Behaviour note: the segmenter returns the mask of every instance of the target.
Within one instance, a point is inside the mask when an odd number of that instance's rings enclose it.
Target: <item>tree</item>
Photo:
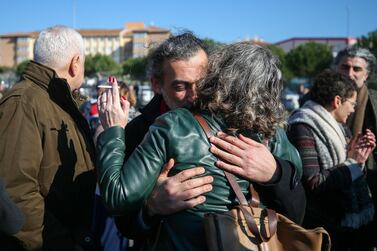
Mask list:
[[[92,56],[87,56],[85,62],[85,75],[90,76],[92,76],[96,74],[102,74],[102,73],[106,74],[117,75],[121,73],[121,69],[120,65],[113,60],[110,56],[97,54],[98,55]]]
[[[15,69],[11,67],[4,66],[0,66],[0,73],[4,73],[12,71],[12,73]]]
[[[368,49],[377,57],[377,30],[374,31],[370,32],[369,32],[367,36],[361,36],[361,38],[358,38],[357,41],[357,45]]]
[[[312,78],[325,69],[329,67],[333,59],[332,54],[330,49],[327,45],[313,42],[309,42],[299,46],[296,48],[291,50],[286,56],[286,60],[287,66],[292,72],[295,76],[300,77],[305,77]]]
[[[24,71],[26,67],[26,66],[29,62],[31,60],[26,60],[20,63],[16,66],[16,74],[17,76],[21,76],[21,75]]]
[[[147,60],[148,62],[147,57],[143,57],[139,58],[131,58],[123,62],[122,66],[123,72],[123,74],[128,75],[130,75],[131,78],[135,80],[142,80],[140,81],[146,80],[146,76]]]
[[[219,42],[209,38],[206,38],[202,40],[204,45],[207,49],[208,52],[210,53],[217,48],[223,45],[223,43]]]
[[[287,81],[291,79],[293,76],[292,72],[291,72],[287,66],[286,59],[286,54],[283,49],[277,46],[269,44],[271,45],[269,45],[264,46],[267,48],[274,54],[279,58],[280,63],[280,67],[279,67],[281,70],[283,75],[283,79]]]

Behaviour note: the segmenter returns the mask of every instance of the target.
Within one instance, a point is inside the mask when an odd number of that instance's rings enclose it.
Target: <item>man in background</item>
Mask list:
[[[347,122],[348,127],[352,130],[353,135],[357,135],[359,132],[364,133],[366,129],[370,129],[376,136],[377,130],[377,91],[367,86],[367,82],[369,81],[371,76],[376,70],[377,62],[375,56],[367,49],[359,47],[351,47],[340,51],[334,61],[334,65],[336,70],[354,80],[358,88],[357,105],[353,114],[351,114]],[[376,212],[377,207],[377,150],[375,149],[366,162],[366,175],[369,187],[371,191]],[[377,228],[377,218],[375,212],[374,223],[361,229],[359,236],[360,239],[356,245],[362,250],[366,250],[363,247],[377,246],[377,241],[374,234]]]
[[[95,184],[94,165],[94,148],[88,124],[78,109],[79,105],[84,101],[77,92],[84,80],[84,43],[80,33],[70,28],[62,26],[55,26],[42,31],[36,39],[34,49],[34,61],[29,62],[21,77],[20,82],[13,86],[0,101],[0,176],[4,179],[7,191],[11,198],[22,211],[25,216],[25,223],[20,232],[16,233],[17,238],[23,242],[27,250],[76,250],[91,249],[93,245],[93,240],[90,233]]]

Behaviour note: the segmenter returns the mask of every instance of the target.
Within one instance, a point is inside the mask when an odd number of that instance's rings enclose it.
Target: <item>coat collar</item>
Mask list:
[[[53,99],[56,98],[55,96],[62,98],[63,97],[67,98],[67,96],[74,100],[78,107],[84,103],[87,98],[83,96],[77,91],[71,92],[70,87],[66,79],[60,78],[57,74],[54,69],[31,60],[27,65],[24,72],[21,76],[21,79],[27,79],[31,81],[36,85],[48,92]]]
[[[30,61],[27,65],[25,69],[25,70],[21,76],[21,79],[26,79],[30,80],[37,85],[46,90],[48,90],[51,80],[59,78],[57,74],[53,69],[46,66],[38,63],[34,61]]]
[[[156,118],[162,114],[160,110],[161,102],[163,102],[163,100],[162,95],[158,94],[156,94],[153,98],[144,108],[140,109],[140,111],[146,119],[148,121],[152,123],[153,123]]]

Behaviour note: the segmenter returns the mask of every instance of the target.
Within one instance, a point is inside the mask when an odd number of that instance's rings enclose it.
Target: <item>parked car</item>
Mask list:
[[[292,91],[288,89],[283,90],[282,101],[287,111],[291,112],[292,111],[299,108],[300,107],[299,102],[299,98],[300,98],[299,94],[295,93]]]
[[[150,85],[139,85],[135,90],[137,93],[137,103],[139,107],[145,106],[153,97],[154,95],[154,93]]]

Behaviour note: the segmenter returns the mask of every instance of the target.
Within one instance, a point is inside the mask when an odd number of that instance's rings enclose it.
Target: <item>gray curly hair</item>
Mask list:
[[[278,67],[279,61],[268,49],[248,42],[239,42],[232,44],[223,46],[212,54],[209,59],[208,73],[204,80],[198,84],[198,99],[196,105],[197,109],[208,111],[223,118],[228,127],[230,132],[237,133],[251,129],[263,134],[267,139],[275,134],[276,129],[284,119],[284,109],[280,99],[282,89],[281,72]]]
[[[341,61],[344,57],[348,57],[352,58],[357,57],[363,58],[367,63],[367,69],[368,73],[369,73],[374,70],[374,69],[377,65],[377,61],[376,58],[368,49],[356,46],[352,46],[344,49],[338,53],[335,59],[334,58],[333,66],[338,66]]]

